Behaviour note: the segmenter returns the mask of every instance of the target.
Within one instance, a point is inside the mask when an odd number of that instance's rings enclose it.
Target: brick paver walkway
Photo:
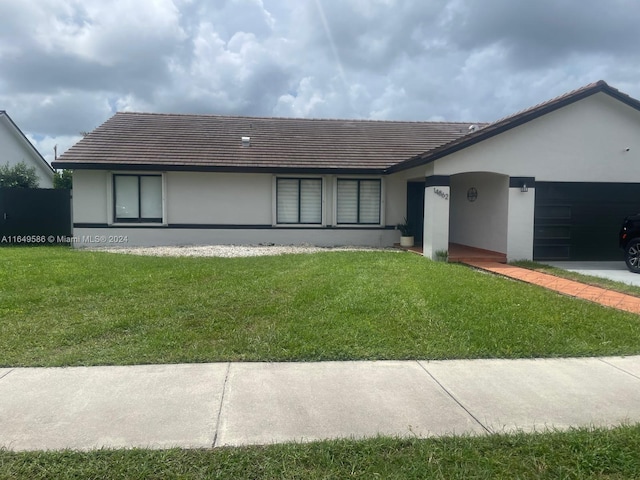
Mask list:
[[[640,298],[574,281],[561,278],[551,275],[511,265],[492,262],[483,262],[467,261],[467,265],[480,269],[547,288],[569,296],[580,298],[624,311],[640,314]]]

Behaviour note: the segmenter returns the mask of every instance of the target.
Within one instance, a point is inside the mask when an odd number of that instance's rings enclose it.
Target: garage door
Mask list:
[[[618,234],[623,218],[628,215],[640,212],[640,184],[567,183],[547,182],[536,182],[535,199],[534,250],[534,260],[622,260],[622,253],[618,246]]]

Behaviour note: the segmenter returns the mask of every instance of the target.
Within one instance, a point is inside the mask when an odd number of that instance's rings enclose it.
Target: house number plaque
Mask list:
[[[446,200],[450,199],[449,198],[449,194],[444,192],[440,189],[436,188],[435,190],[434,188],[434,194]]]

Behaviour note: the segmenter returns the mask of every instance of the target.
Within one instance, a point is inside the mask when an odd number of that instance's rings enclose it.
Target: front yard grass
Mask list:
[[[31,480],[92,478],[109,479],[138,479],[161,478],[200,479],[218,478],[231,479],[395,479],[597,479],[624,479],[637,478],[640,471],[640,426],[626,426],[610,430],[590,430],[586,429],[538,434],[494,435],[483,437],[461,437],[418,439],[375,438],[361,441],[338,440],[305,444],[286,444],[261,447],[223,448],[211,450],[104,450],[88,452],[37,452],[15,453],[0,450],[0,479],[27,478]]]
[[[0,366],[57,366],[232,361],[297,361],[379,359],[505,358],[640,354],[640,317],[567,297],[533,286],[475,271],[465,266],[428,261],[413,254],[390,252],[338,252],[246,258],[160,258],[75,250],[61,247],[23,248],[0,248]]]

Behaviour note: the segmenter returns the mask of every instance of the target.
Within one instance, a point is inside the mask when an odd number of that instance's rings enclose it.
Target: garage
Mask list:
[[[549,260],[623,260],[623,253],[618,246],[618,233],[625,216],[640,212],[640,183],[632,183],[536,182],[535,195],[534,238],[534,260],[540,261]]]
[[[484,126],[417,159],[411,166],[422,160],[426,166],[424,253],[434,259],[436,252],[447,248],[450,242],[506,254],[507,261],[527,260],[550,261],[624,261],[624,253],[618,246],[618,235],[624,218],[640,211],[640,102],[599,81]],[[499,182],[483,182],[484,178],[504,179]]]

